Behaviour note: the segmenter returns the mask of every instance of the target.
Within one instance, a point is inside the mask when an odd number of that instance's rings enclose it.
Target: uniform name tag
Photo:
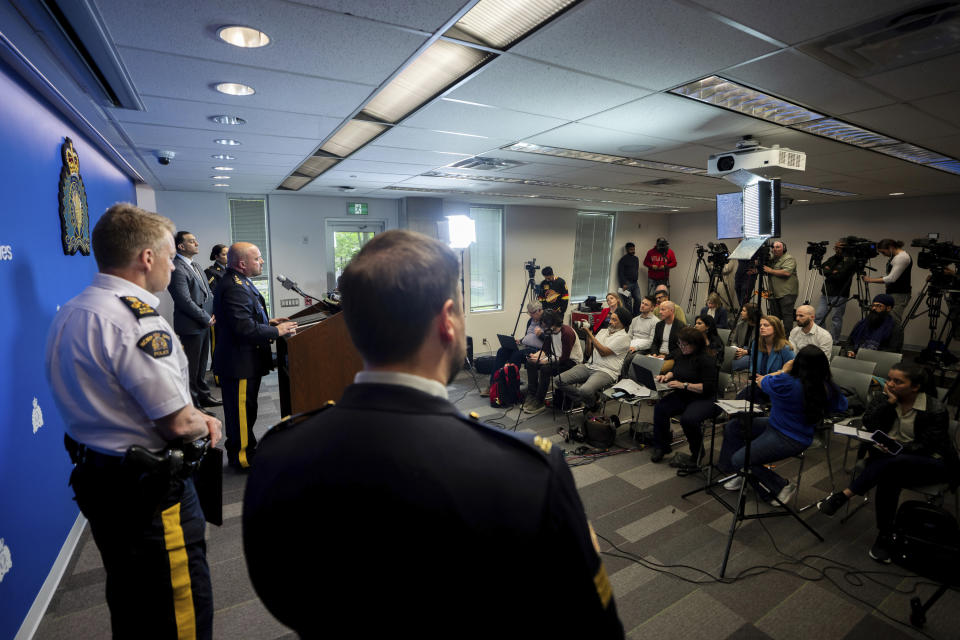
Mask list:
[[[171,345],[172,341],[171,335],[167,332],[158,330],[147,334],[140,338],[137,344],[138,347],[153,358],[160,358],[168,356],[172,353]]]

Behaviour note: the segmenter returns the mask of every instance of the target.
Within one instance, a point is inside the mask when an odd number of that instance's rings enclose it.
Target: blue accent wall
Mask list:
[[[0,503],[0,538],[9,552],[12,565],[0,581],[0,638],[13,638],[22,624],[79,513],[67,483],[71,467],[63,445],[63,425],[44,376],[44,349],[47,331],[58,307],[88,285],[97,269],[92,256],[63,254],[58,208],[58,187],[61,168],[60,148],[64,137],[70,137],[78,154],[90,215],[90,230],[107,207],[118,201],[135,201],[135,189],[132,181],[113,164],[10,69],[0,62],[0,283]],[[34,397],[42,414],[43,426],[33,432]]]

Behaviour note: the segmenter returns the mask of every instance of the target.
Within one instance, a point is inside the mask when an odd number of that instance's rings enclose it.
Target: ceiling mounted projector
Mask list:
[[[711,176],[722,176],[741,169],[766,177],[773,177],[781,175],[786,170],[805,171],[806,156],[804,152],[795,151],[775,145],[771,148],[753,146],[711,155],[708,159],[707,173]]]

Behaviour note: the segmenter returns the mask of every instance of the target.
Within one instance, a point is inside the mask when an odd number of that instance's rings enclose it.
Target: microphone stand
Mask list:
[[[294,291],[306,299],[309,298],[318,301],[322,299],[316,296],[310,295],[301,290],[297,284],[288,278],[284,278],[286,279],[280,281],[283,287],[283,288]]]

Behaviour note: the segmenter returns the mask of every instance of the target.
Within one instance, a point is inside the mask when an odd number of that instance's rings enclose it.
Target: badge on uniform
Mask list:
[[[171,335],[167,332],[158,330],[147,334],[140,338],[137,344],[138,347],[153,358],[162,358],[170,355],[172,351],[171,347],[172,341]]]
[[[134,313],[135,317],[140,318],[154,316],[159,316],[159,314],[153,307],[134,296],[121,296],[120,300]]]

